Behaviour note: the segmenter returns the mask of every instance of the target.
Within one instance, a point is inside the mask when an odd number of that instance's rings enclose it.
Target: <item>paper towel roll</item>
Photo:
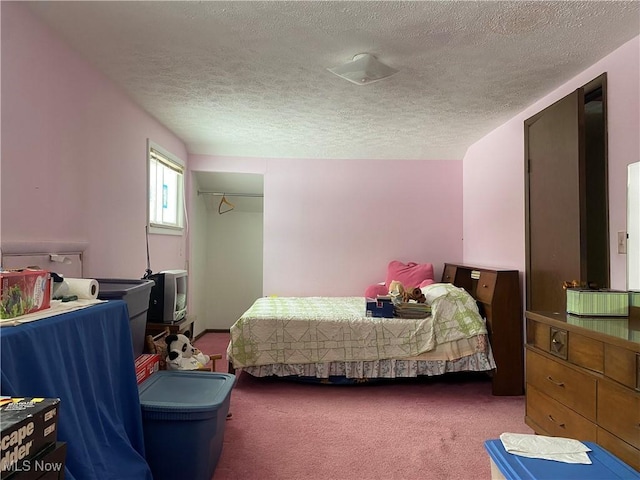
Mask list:
[[[68,286],[67,296],[76,295],[80,299],[96,299],[99,292],[99,283],[94,279],[72,278],[65,278],[64,281]]]

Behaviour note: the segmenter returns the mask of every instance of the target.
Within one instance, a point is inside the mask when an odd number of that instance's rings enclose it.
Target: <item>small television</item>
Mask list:
[[[149,301],[149,306],[147,314],[147,321],[155,323],[172,323],[180,321],[185,317],[187,308],[187,298],[188,272],[185,270],[167,270],[151,275],[147,279],[152,280],[156,283],[151,289]]]

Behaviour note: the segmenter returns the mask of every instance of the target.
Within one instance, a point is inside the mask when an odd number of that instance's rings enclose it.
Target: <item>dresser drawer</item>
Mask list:
[[[598,427],[597,432],[597,443],[623,461],[640,472],[640,449],[635,448],[602,428]]]
[[[597,383],[595,378],[569,366],[565,363],[542,355],[527,347],[526,354],[526,383],[535,387],[549,396],[583,416],[592,421],[596,421],[596,392]]]
[[[595,424],[559,402],[541,392],[533,385],[527,384],[526,397],[526,413],[527,417],[542,428],[548,435],[574,438],[583,441],[596,441],[597,433],[597,429]]]
[[[497,275],[495,272],[481,271],[480,276],[477,283],[476,290],[476,298],[482,302],[491,303],[494,293],[496,283]]]
[[[597,420],[600,426],[616,436],[627,442],[636,448],[640,448],[640,394],[632,390],[628,389],[606,380],[600,380],[598,383],[598,397]]]
[[[640,355],[634,351],[626,349],[613,345],[606,344],[604,350],[604,374],[622,384],[634,389],[640,389]]]
[[[570,363],[600,373],[604,373],[604,346],[603,342],[586,337],[575,332],[568,332],[568,359]]]
[[[454,283],[456,275],[457,267],[453,265],[445,265],[445,266],[442,278],[442,282],[445,283]]]
[[[528,345],[532,345],[543,351],[548,351],[550,343],[550,326],[527,318],[526,337],[526,342]]]

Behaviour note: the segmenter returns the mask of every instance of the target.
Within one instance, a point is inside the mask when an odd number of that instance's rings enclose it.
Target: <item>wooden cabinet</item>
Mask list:
[[[525,155],[525,184],[526,298],[526,310],[565,311],[566,294],[562,287],[564,281],[576,280],[596,283],[600,288],[610,286],[609,271],[610,248],[609,243],[608,184],[606,116],[607,108],[606,72],[597,78],[524,121]]]
[[[640,471],[640,325],[635,325],[626,318],[584,318],[558,313],[526,312],[526,423],[538,434],[567,437],[596,442],[636,469]]]
[[[524,391],[523,340],[523,329],[522,306],[519,275],[518,270],[501,270],[446,263],[444,267],[442,283],[450,283],[463,288],[473,296],[478,302],[481,313],[486,319],[492,348],[497,367],[493,377],[492,391],[494,395],[522,395]]]

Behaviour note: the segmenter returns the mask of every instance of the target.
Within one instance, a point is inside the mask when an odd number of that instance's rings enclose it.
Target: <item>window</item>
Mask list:
[[[184,223],[184,164],[179,158],[148,140],[148,164],[149,190],[148,217],[149,233],[182,235]]]

